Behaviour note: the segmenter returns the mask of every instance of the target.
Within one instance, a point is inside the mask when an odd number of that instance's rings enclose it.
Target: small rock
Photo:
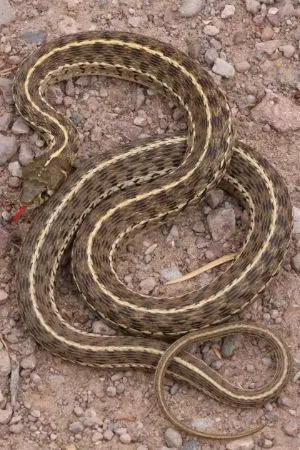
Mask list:
[[[9,104],[13,104],[12,85],[12,80],[6,78],[0,77],[0,89],[3,95],[3,100],[4,98],[5,103]]]
[[[204,56],[205,60],[209,66],[213,65],[215,61],[219,56],[218,52],[213,46],[206,51]]]
[[[114,433],[109,429],[105,431],[103,435],[104,439],[108,441],[111,441],[114,435]]]
[[[34,354],[32,354],[22,359],[21,363],[21,367],[24,369],[27,369],[34,370],[36,366],[36,358]]]
[[[21,423],[15,423],[17,424],[13,424],[9,427],[9,431],[14,434],[19,434],[23,431],[24,427],[25,426]]]
[[[29,131],[29,127],[27,123],[21,118],[18,118],[14,123],[12,127],[12,132],[16,134],[27,134]]]
[[[103,434],[97,431],[94,433],[93,434],[91,439],[93,443],[97,443],[96,442],[104,440],[103,439]]]
[[[223,340],[221,349],[223,357],[228,358],[232,356],[237,348],[239,348],[241,343],[241,336],[237,334],[236,335],[232,335],[226,336]]]
[[[300,253],[297,253],[292,259],[292,266],[294,270],[298,273],[300,273]]]
[[[43,31],[39,30],[31,30],[24,32],[22,35],[23,40],[27,43],[32,44],[41,44],[45,42],[47,37],[47,33]]]
[[[179,432],[176,430],[172,428],[168,428],[165,432],[165,441],[168,447],[180,448],[182,445],[182,438]]]
[[[18,177],[10,177],[8,181],[8,185],[13,188],[18,188],[21,184],[21,179]]]
[[[167,282],[177,278],[181,277],[182,275],[181,271],[176,267],[168,267],[170,268],[165,268],[160,271],[160,277],[162,282]]]
[[[111,397],[115,397],[117,393],[116,388],[115,386],[109,386],[106,391],[108,396]]]
[[[183,449],[184,450],[201,450],[200,444],[197,443],[197,441],[193,440],[189,441],[188,441],[184,444]]]
[[[283,430],[287,436],[296,437],[298,434],[299,428],[299,424],[297,420],[293,419],[291,420],[283,426]]]
[[[205,227],[202,221],[200,220],[197,221],[197,222],[192,225],[192,230],[196,233],[201,233],[205,232]]]
[[[210,232],[214,241],[216,241],[229,238],[235,231],[236,224],[235,221],[235,214],[233,208],[219,208],[209,212],[207,217],[208,225]]]
[[[248,61],[241,61],[235,64],[235,66],[236,70],[241,73],[243,73],[249,70],[250,66],[251,67]]]
[[[84,411],[80,406],[76,406],[73,411],[76,416],[79,417],[83,416],[84,415]]]
[[[119,438],[120,442],[124,444],[130,444],[131,442],[131,436],[127,433],[122,434]]]
[[[256,43],[256,49],[261,52],[263,53],[267,53],[268,55],[272,55],[280,46],[281,45],[281,41],[277,39],[276,40],[274,39],[275,40],[263,41],[265,42]]]
[[[19,154],[19,161],[22,166],[26,166],[34,159],[34,155],[31,148],[30,144],[26,142],[22,142],[24,143],[21,143]]]
[[[95,320],[92,325],[92,329],[93,333],[97,334],[106,335],[112,336],[116,334],[116,332],[101,320]]]
[[[212,189],[207,195],[205,200],[212,209],[214,209],[222,203],[224,198],[224,191],[220,189]]]
[[[11,123],[12,119],[12,114],[10,113],[4,113],[4,114],[0,116],[0,131],[7,131]]]
[[[235,75],[235,70],[233,66],[222,58],[217,58],[212,69],[213,72],[226,78],[233,78]]]
[[[212,36],[212,37],[217,35],[221,31],[216,26],[212,25],[206,25],[205,27],[204,25],[203,31],[205,35]]]
[[[1,304],[5,303],[8,297],[8,293],[2,289],[0,289],[0,304]]]
[[[0,7],[0,26],[5,25],[6,25],[15,19],[15,11],[10,4],[8,0],[1,0]]]
[[[286,45],[281,46],[280,45],[279,50],[284,53],[283,54],[286,58],[290,58],[294,54],[296,49],[295,48],[293,45],[289,44]]]
[[[244,439],[241,439],[231,442],[226,445],[226,450],[253,450],[255,446],[254,441],[252,437],[248,437]]]
[[[235,13],[235,6],[227,4],[224,8],[222,12],[221,13],[221,17],[222,19],[226,19],[233,16]]]
[[[261,40],[264,41],[268,41],[272,39],[274,35],[274,32],[272,27],[268,25],[262,30],[261,36]]]
[[[203,6],[203,0],[182,0],[181,6],[179,10],[182,15],[186,17],[191,17],[199,13]]]
[[[0,166],[5,164],[16,154],[18,147],[16,139],[14,136],[5,136],[2,134],[0,134]]]
[[[0,376],[1,376],[5,377],[9,375],[11,371],[11,363],[10,358],[8,353],[5,349],[1,349],[0,352]]]
[[[16,177],[21,178],[22,176],[22,169],[18,161],[14,161],[8,164],[8,169],[10,173],[13,177]]]
[[[72,422],[69,426],[69,431],[73,434],[81,433],[84,429],[84,427],[82,423],[78,421],[74,421],[76,422]]]
[[[156,285],[156,281],[154,277],[148,277],[140,282],[140,287],[143,293],[148,294],[152,292]]]
[[[260,2],[255,0],[246,0],[246,10],[254,15],[258,13],[260,9]]]
[[[258,122],[267,123],[277,130],[283,132],[291,130],[296,130],[300,128],[300,106],[288,98],[280,94],[275,94],[271,91],[268,90],[266,95],[261,102],[252,109],[253,118]]]
[[[0,423],[1,425],[9,423],[10,420],[12,416],[12,411],[13,413],[11,406],[10,406],[6,408],[8,409],[2,410],[1,408],[0,413]]]

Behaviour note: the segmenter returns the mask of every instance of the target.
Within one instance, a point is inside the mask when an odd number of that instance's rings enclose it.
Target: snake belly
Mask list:
[[[49,153],[38,158],[23,171],[24,184],[44,186],[51,197],[41,208],[34,220],[23,244],[17,267],[17,289],[20,306],[28,328],[38,342],[54,354],[77,363],[106,368],[123,368],[132,367],[154,370],[168,346],[164,339],[173,339],[186,333],[222,323],[249,305],[278,271],[289,241],[291,230],[291,207],[287,189],[280,176],[270,164],[246,145],[234,140],[229,106],[224,95],[209,76],[196,62],[172,47],[149,37],[117,32],[86,32],[61,38],[46,44],[24,61],[16,75],[14,93],[16,105],[21,115],[47,138]],[[250,220],[250,227],[242,248],[234,262],[210,284],[196,291],[173,297],[151,297],[131,291],[119,278],[113,265],[119,244],[147,224],[164,220],[176,214],[193,201],[201,200],[209,190],[219,182],[228,191],[235,194],[247,208]],[[108,159],[100,155],[84,163],[70,176],[78,145],[75,127],[46,101],[45,92],[51,83],[83,74],[95,74],[121,78],[151,87],[170,98],[187,111],[188,134],[147,140],[120,148]],[[236,405],[253,406],[261,404],[278,394],[287,381],[290,367],[288,352],[284,343],[267,330],[232,323],[215,327],[222,336],[237,331],[264,336],[276,353],[276,374],[263,389],[248,391],[234,386],[188,353],[173,359],[168,370],[169,374],[203,390],[217,399]],[[61,260],[65,250],[76,234],[72,255],[72,269],[75,281],[86,302],[108,323],[135,336],[101,336],[76,329],[62,317],[57,307],[55,284]],[[213,331],[208,328],[203,336],[207,339]]]

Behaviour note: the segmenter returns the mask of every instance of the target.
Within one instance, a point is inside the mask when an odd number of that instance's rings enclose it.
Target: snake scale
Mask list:
[[[164,373],[197,387],[218,400],[243,407],[261,405],[278,394],[287,382],[290,369],[290,357],[285,344],[270,331],[251,325],[233,323],[220,325],[249,305],[278,271],[289,241],[291,230],[291,207],[287,189],[280,176],[268,162],[246,145],[234,139],[230,107],[222,91],[217,87],[209,74],[196,62],[171,46],[148,37],[122,32],[85,32],[59,38],[43,45],[23,62],[17,72],[14,85],[14,98],[19,114],[45,137],[49,151],[38,157],[23,170],[22,203],[31,207],[41,205],[22,246],[17,267],[17,289],[20,306],[27,325],[37,342],[54,354],[77,363],[104,368],[136,368],[157,370],[155,384],[159,402],[167,416],[174,425],[194,435],[211,438],[231,438],[231,435],[219,435],[193,429],[174,418],[166,408],[162,387]],[[207,286],[186,294],[170,297],[151,297],[134,292],[122,283],[115,270],[115,258],[119,245],[147,224],[161,222],[175,215],[187,205],[202,199],[217,183],[237,197],[247,209],[250,220],[249,230],[241,251],[229,267]],[[109,158],[100,155],[85,162],[72,174],[72,168],[79,145],[75,127],[68,119],[48,103],[46,96],[48,86],[56,82],[80,75],[100,75],[124,79],[153,88],[186,110],[188,133],[143,140],[131,145],[118,148]],[[275,353],[275,373],[266,385],[254,391],[242,389],[232,384],[187,351],[178,353],[191,342],[223,337],[232,333],[243,333],[265,338]],[[57,306],[55,283],[64,252],[73,239],[72,271],[77,286],[86,302],[109,324],[127,333],[122,336],[101,336],[76,329],[63,318]],[[181,338],[170,346],[167,341]],[[245,431],[234,438],[250,433]]]

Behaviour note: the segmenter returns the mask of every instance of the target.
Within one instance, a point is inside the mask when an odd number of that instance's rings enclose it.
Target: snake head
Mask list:
[[[71,170],[71,163],[67,161],[49,160],[49,156],[47,157],[43,155],[38,157],[23,169],[23,184],[21,198],[21,203],[31,208],[36,208],[42,204],[57,191],[67,178],[69,173]]]

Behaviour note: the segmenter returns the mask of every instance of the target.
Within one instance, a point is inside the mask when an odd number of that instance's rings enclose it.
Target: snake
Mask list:
[[[290,240],[292,219],[290,197],[284,181],[272,165],[249,146],[235,138],[231,109],[224,93],[200,63],[168,44],[147,36],[118,31],[87,31],[60,37],[42,45],[21,62],[14,79],[13,95],[18,112],[47,141],[47,151],[23,168],[23,184],[20,203],[30,209],[37,209],[19,255],[16,272],[18,302],[27,327],[37,342],[50,353],[75,363],[106,369],[127,369],[156,370],[155,386],[158,402],[167,418],[178,428],[188,433],[206,438],[229,439],[250,434],[247,430],[236,435],[217,434],[195,429],[178,420],[168,411],[162,383],[165,375],[187,383],[221,402],[240,407],[257,407],[276,397],[288,382],[291,365],[290,353],[284,341],[268,329],[229,320],[252,302],[278,272]],[[249,226],[243,245],[235,259],[206,286],[183,294],[159,297],[136,292],[124,284],[116,270],[117,251],[121,244],[150,224],[158,225],[174,217],[188,205],[201,201],[215,186],[220,186],[238,199],[247,210]],[[75,125],[49,102],[47,92],[51,84],[83,75],[96,75],[123,79],[149,88],[169,99],[186,113],[187,131],[144,139],[89,158],[74,167],[80,143]],[[201,342],[237,333],[242,333],[266,340],[274,354],[275,370],[263,387],[252,390],[240,388],[227,380],[186,349],[192,342]],[[102,335],[78,329],[63,317],[57,305],[59,293],[56,285],[61,264],[66,251],[72,245],[72,274],[83,301],[109,325],[123,333],[115,336]]]

